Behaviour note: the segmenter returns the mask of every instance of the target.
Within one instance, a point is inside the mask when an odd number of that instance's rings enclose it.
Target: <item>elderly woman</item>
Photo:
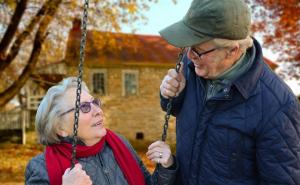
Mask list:
[[[77,84],[75,78],[70,77],[65,79],[59,84],[50,88],[39,106],[36,116],[36,129],[38,133],[40,143],[46,145],[45,152],[34,157],[28,164],[26,169],[25,178],[26,184],[31,185],[35,184],[66,185],[87,185],[91,184],[98,185],[135,185],[172,184],[175,177],[176,165],[168,145],[161,141],[157,141],[151,144],[148,148],[147,156],[151,161],[161,163],[151,176],[132,147],[125,139],[104,127],[104,118],[100,100],[96,99],[89,94],[89,90],[83,82],[81,95],[80,114],[78,124],[78,134],[79,142],[76,148],[77,154],[77,163],[73,169],[70,170],[71,148],[74,118],[74,104],[76,97],[76,88]]]

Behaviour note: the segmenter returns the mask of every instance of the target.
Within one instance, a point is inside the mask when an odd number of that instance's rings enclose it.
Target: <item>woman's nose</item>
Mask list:
[[[100,115],[103,115],[103,111],[101,107],[97,105],[92,104],[92,111],[94,116],[98,115],[102,116]]]

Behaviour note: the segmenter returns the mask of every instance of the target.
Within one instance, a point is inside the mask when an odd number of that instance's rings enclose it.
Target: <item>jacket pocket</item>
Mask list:
[[[215,156],[216,160],[220,160],[220,157],[222,157],[224,161],[223,165],[225,165],[220,169],[226,169],[226,176],[231,179],[241,178],[244,174],[243,155],[243,150],[245,146],[243,133],[240,128],[244,125],[245,120],[241,117],[235,117],[235,119],[227,117],[227,119],[221,118],[216,116],[212,119],[211,126],[211,131],[208,137],[212,137],[211,142],[213,142],[217,148],[215,152],[222,155]]]

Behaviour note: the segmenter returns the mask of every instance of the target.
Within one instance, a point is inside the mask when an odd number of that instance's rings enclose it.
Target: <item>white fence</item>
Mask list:
[[[22,143],[25,144],[26,142],[26,127],[30,126],[29,125],[29,112],[25,110],[17,109],[13,109],[13,110],[5,112],[0,112],[0,130],[21,130],[22,132]]]

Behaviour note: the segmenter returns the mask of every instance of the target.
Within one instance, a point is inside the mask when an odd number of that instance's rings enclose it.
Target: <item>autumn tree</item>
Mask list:
[[[254,14],[253,26],[252,28],[254,33],[259,34],[263,37],[264,48],[265,47],[269,49],[278,54],[278,62],[282,63],[283,68],[281,69],[280,74],[285,78],[300,78],[300,0],[284,0],[286,1],[278,0],[246,0],[251,6],[253,16]]]
[[[25,84],[34,70],[38,62],[42,62],[41,56],[58,59],[58,55],[63,56],[62,46],[66,43],[68,32],[72,25],[72,20],[76,17],[81,18],[83,4],[84,0],[0,0],[0,36],[1,40],[0,45],[0,77],[2,81],[0,85],[0,108],[4,105],[16,95]],[[91,0],[89,11],[88,28],[96,29],[106,31],[121,31],[121,24],[127,24],[132,27],[136,21],[144,20],[143,11],[148,9],[151,1],[145,0]]]

